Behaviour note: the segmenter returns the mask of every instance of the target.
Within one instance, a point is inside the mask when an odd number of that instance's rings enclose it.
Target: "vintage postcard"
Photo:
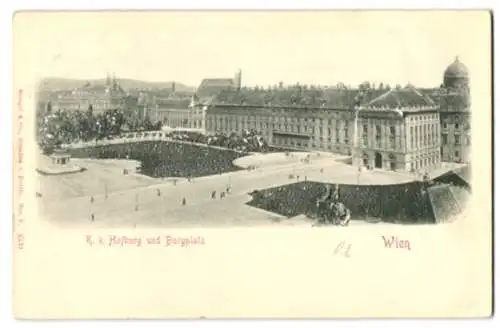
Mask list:
[[[14,177],[14,316],[21,319],[116,318],[344,318],[486,317],[492,313],[492,157],[491,138],[492,97],[491,12],[483,11],[249,11],[151,12],[18,12],[13,19]]]

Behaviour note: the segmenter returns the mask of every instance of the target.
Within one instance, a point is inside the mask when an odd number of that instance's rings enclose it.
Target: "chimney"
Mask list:
[[[172,92],[175,93],[176,91],[176,87],[175,82],[176,81],[172,82]]]

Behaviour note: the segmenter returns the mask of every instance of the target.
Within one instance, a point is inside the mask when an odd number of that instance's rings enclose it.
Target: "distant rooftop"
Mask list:
[[[376,98],[371,100],[364,106],[369,108],[392,109],[396,108],[401,109],[403,108],[416,110],[421,108],[428,109],[436,107],[436,105],[432,99],[426,94],[421,92],[412,86],[408,86],[404,88],[395,88],[390,90]]]

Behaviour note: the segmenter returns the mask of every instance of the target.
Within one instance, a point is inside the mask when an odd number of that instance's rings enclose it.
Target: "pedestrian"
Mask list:
[[[162,196],[161,195],[161,192],[159,188],[157,188],[156,191],[158,197]]]
[[[94,213],[91,213],[91,221],[94,222],[95,218]]]
[[[212,191],[212,199],[216,199],[216,191],[214,191],[216,190]]]
[[[185,206],[186,204],[186,199],[184,196],[182,200],[182,205]]]
[[[90,203],[94,203],[94,198],[92,195],[90,198]]]

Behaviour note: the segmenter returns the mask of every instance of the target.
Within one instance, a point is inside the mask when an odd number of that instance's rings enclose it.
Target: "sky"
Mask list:
[[[444,69],[458,57],[467,66],[472,75],[479,66],[489,62],[490,25],[488,12],[383,11],[290,12],[157,12],[19,13],[14,18],[14,61],[22,64],[22,69],[32,80],[47,76],[85,79],[104,78],[107,72],[115,73],[117,77],[154,81],[175,81],[196,87],[204,77],[233,77],[238,68],[242,70],[242,84],[250,86],[259,85],[268,86],[279,82],[328,85],[340,83],[355,86],[364,81],[394,85],[411,83],[421,87],[435,87],[441,83]]]

